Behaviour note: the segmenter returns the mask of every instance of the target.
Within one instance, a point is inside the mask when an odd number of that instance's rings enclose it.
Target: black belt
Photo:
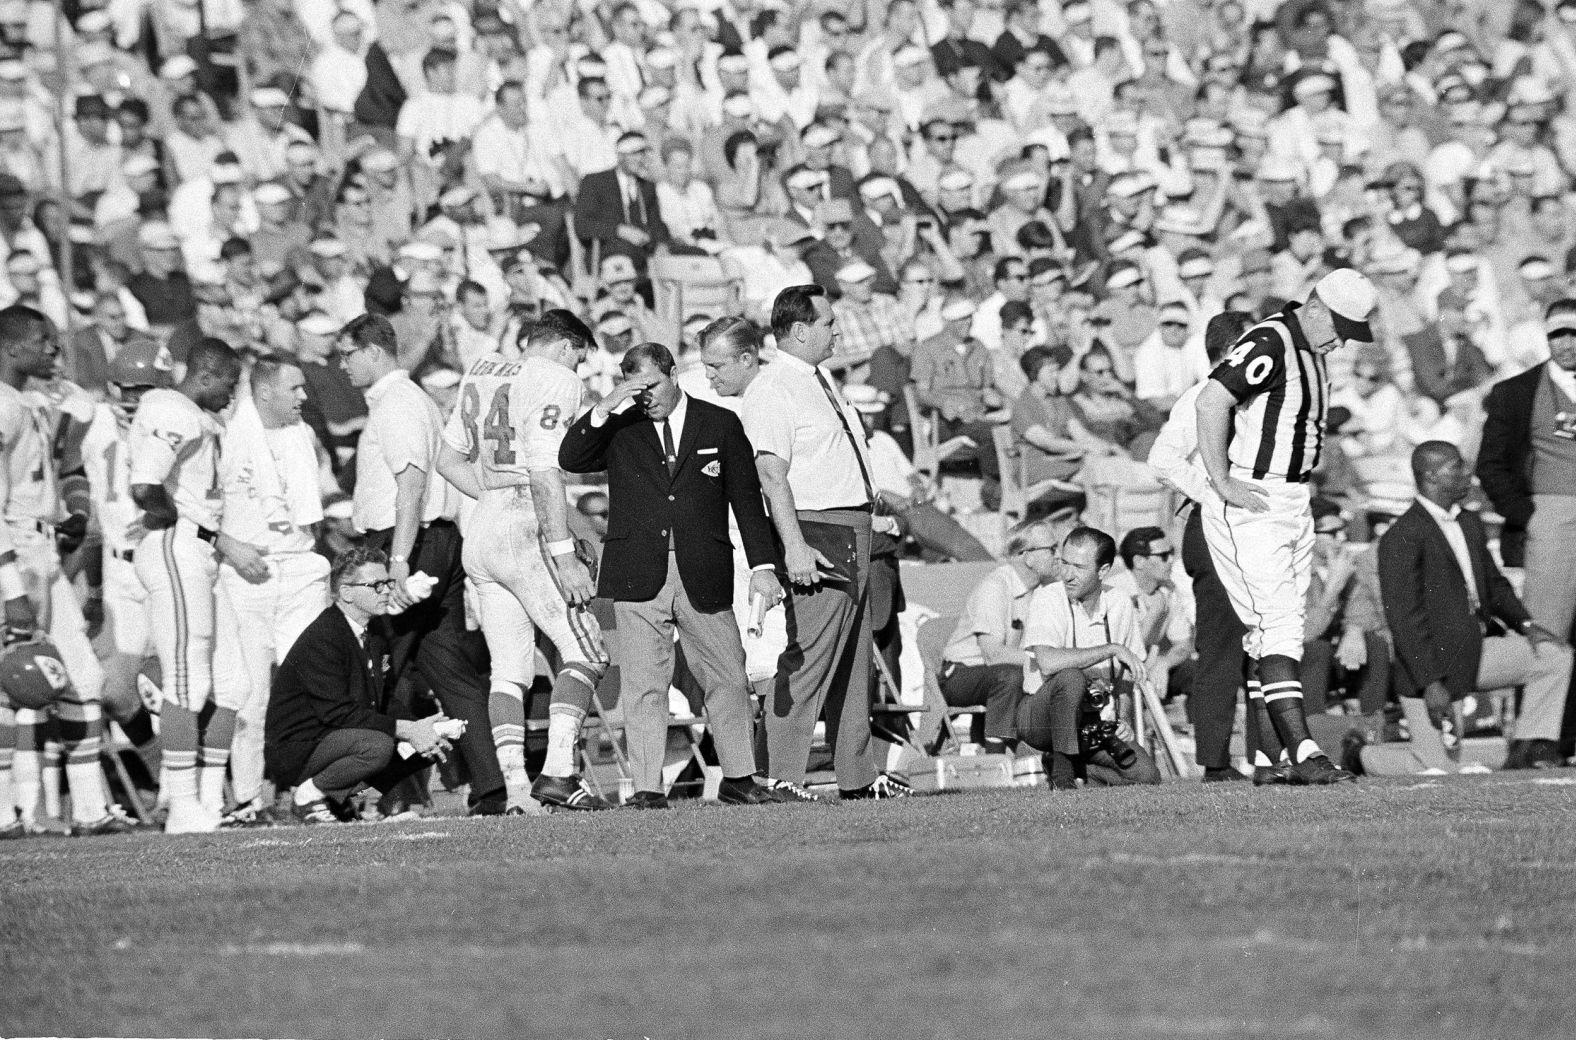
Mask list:
[[[219,535],[218,531],[198,525],[196,531],[197,536],[200,540],[212,545],[216,545],[216,541]]]
[[[134,562],[134,550],[129,549],[123,550],[110,549],[110,556],[116,560],[129,563]]]

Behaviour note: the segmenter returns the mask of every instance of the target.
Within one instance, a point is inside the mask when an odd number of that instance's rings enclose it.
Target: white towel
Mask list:
[[[263,499],[283,501],[295,527],[304,528],[323,519],[314,437],[310,428],[301,422],[271,432],[273,436],[286,439],[283,460],[277,460],[269,447],[270,432],[265,429],[254,402],[247,396],[240,396],[226,430],[221,460],[222,478],[226,483],[250,466],[257,494]]]

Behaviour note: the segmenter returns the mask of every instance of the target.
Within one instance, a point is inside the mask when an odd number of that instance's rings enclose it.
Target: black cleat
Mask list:
[[[343,822],[327,798],[320,798],[305,804],[293,804],[291,810],[292,815],[297,822],[306,825],[331,824]]]
[[[624,808],[640,810],[666,810],[671,808],[667,796],[659,792],[639,791],[633,793],[623,804]]]
[[[1203,784],[1214,783],[1247,781],[1249,778],[1233,767],[1206,768],[1202,780]]]
[[[575,811],[599,811],[613,809],[613,805],[593,792],[579,775],[564,777],[553,777],[542,775],[537,778],[532,786],[531,795],[550,811],[560,810]]]
[[[724,779],[719,786],[718,799],[721,804],[736,805],[775,804],[780,801],[764,786],[756,782],[753,777],[747,777],[741,780]]]
[[[121,813],[112,810],[98,820],[86,823],[73,822],[70,833],[72,837],[91,837],[131,833],[138,829],[138,823]]]
[[[1254,786],[1277,786],[1290,784],[1290,764],[1284,761],[1272,766],[1255,766],[1252,779]]]
[[[773,801],[780,803],[824,803],[824,800],[815,795],[798,783],[786,780],[767,778],[763,785]]]
[[[890,800],[910,797],[916,792],[906,781],[895,774],[882,772],[872,784],[860,789],[840,791],[841,800]]]
[[[1295,786],[1324,786],[1357,780],[1355,775],[1337,766],[1326,756],[1321,754],[1310,757],[1290,767],[1288,781]]]

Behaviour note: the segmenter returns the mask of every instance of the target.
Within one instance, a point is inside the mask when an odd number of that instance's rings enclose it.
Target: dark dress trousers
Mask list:
[[[365,649],[338,605],[330,605],[302,632],[274,676],[265,723],[265,765],[269,778],[281,788],[294,786],[340,764],[328,786],[318,784],[329,794],[349,793],[362,781],[385,793],[394,783],[429,764],[420,755],[401,760],[395,752],[396,718],[406,717],[384,694],[383,662],[386,646],[375,625],[369,629]]]
[[[700,682],[713,739],[725,777],[740,778],[754,773],[751,718],[744,654],[733,609],[734,565],[728,522],[730,507],[737,521],[747,561],[753,567],[778,562],[750,445],[738,418],[727,410],[689,396],[671,471],[656,427],[637,407],[595,426],[589,411],[568,430],[560,448],[559,465],[569,472],[608,472],[609,524],[599,569],[599,594],[614,601],[617,634],[611,649],[618,660],[632,769],[637,790],[659,792],[669,716],[668,695],[674,668],[673,632],[677,630],[688,666]]]
[[[1501,541],[1501,557],[1506,566],[1520,567],[1524,565],[1527,530],[1533,511],[1531,480],[1531,420],[1536,392],[1543,376],[1544,366],[1537,365],[1527,371],[1495,384],[1485,398],[1485,423],[1476,466],[1476,474],[1495,509],[1504,519]]]

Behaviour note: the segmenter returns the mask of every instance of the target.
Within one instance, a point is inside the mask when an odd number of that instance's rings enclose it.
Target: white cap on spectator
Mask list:
[[[808,189],[816,187],[829,179],[828,174],[824,171],[813,170],[806,168],[798,169],[786,179],[786,185],[798,189]]]
[[[941,316],[944,321],[957,321],[971,318],[977,310],[977,305],[971,298],[959,297],[946,302],[941,311]]]
[[[267,182],[258,186],[252,193],[254,202],[258,205],[276,205],[289,202],[292,198],[289,190],[282,185],[272,182]]]
[[[364,171],[375,173],[385,173],[396,169],[398,165],[398,158],[392,150],[379,147],[369,151],[361,158],[361,165]]]
[[[457,208],[465,206],[477,198],[477,192],[472,188],[465,185],[456,185],[443,193],[439,199],[440,206],[448,208]]]
[[[938,189],[945,191],[958,191],[967,190],[973,187],[975,183],[973,176],[967,171],[959,169],[948,171],[942,174],[938,180]]]
[[[1257,179],[1266,182],[1293,182],[1299,180],[1302,172],[1300,164],[1294,159],[1284,156],[1271,154],[1265,157],[1257,169]]]
[[[611,284],[634,281],[637,277],[636,267],[632,259],[626,255],[616,254],[602,258],[600,266],[600,280],[606,284]]]
[[[250,102],[254,108],[283,108],[289,105],[289,97],[285,91],[274,87],[260,87],[253,90],[250,95]]]
[[[232,163],[220,163],[213,166],[209,173],[210,180],[216,186],[240,184],[244,181],[244,172],[239,165]]]
[[[893,197],[901,203],[902,199],[900,187],[896,181],[886,176],[877,176],[870,178],[860,185],[858,190],[862,198],[871,200],[879,198],[884,195]]]
[[[1196,256],[1182,262],[1178,267],[1178,276],[1183,279],[1206,278],[1213,276],[1215,272],[1215,266],[1212,260],[1206,256]]]
[[[674,68],[677,63],[677,54],[673,49],[666,47],[655,47],[646,54],[646,63],[648,68],[658,70]]]
[[[637,132],[627,132],[620,136],[615,147],[618,155],[629,155],[649,150],[650,144],[645,135]]]
[[[1135,229],[1130,229],[1116,236],[1109,245],[1109,251],[1116,256],[1143,247],[1146,241],[1144,233]]]
[[[1338,268],[1323,277],[1314,287],[1314,294],[1332,312],[1336,334],[1343,339],[1369,343],[1373,342],[1374,336],[1368,319],[1377,305],[1378,296],[1376,288],[1367,277],[1350,268]]]
[[[835,277],[838,281],[849,284],[855,284],[874,278],[877,273],[873,267],[861,259],[855,259],[837,269]]]
[[[327,259],[345,256],[348,252],[348,246],[342,241],[336,238],[323,237],[313,240],[309,245],[309,251],[315,256]]]
[[[1200,236],[1207,234],[1208,230],[1201,215],[1190,207],[1179,205],[1168,205],[1158,214],[1154,226],[1157,231],[1170,233]]]
[[[112,22],[107,12],[101,9],[86,12],[79,18],[76,27],[80,33],[93,34],[107,31],[112,28]]]
[[[1420,258],[1416,251],[1405,247],[1376,251],[1370,261],[1369,268],[1374,275],[1402,275],[1416,272],[1420,265]]]
[[[742,54],[724,54],[718,60],[717,65],[719,72],[728,73],[744,73],[749,71],[749,60]]]
[[[1030,170],[1023,170],[1009,176],[1000,184],[1001,190],[1006,191],[1039,190],[1042,186],[1041,176]]]
[[[1143,280],[1142,274],[1136,265],[1128,263],[1116,266],[1106,280],[1106,287],[1114,289],[1124,288],[1138,284]]]
[[[429,392],[446,390],[458,386],[461,381],[461,374],[454,369],[446,366],[440,366],[431,369],[421,377],[420,384],[424,390]]]
[[[576,72],[583,78],[604,78],[607,71],[607,64],[601,59],[593,55],[586,55],[578,59],[576,63]]]
[[[724,113],[730,117],[738,119],[748,118],[754,114],[754,107],[753,103],[747,94],[738,93],[728,96],[724,101],[722,107]]]
[[[160,79],[172,80],[195,74],[198,70],[197,63],[187,55],[177,54],[164,61],[159,70]]]
[[[418,240],[405,243],[399,248],[398,255],[400,259],[418,262],[435,262],[442,259],[443,251],[441,247],[431,242]]]
[[[1343,145],[1347,142],[1344,130],[1339,124],[1328,122],[1323,122],[1316,127],[1315,134],[1317,142],[1322,145]]]
[[[1070,150],[1065,136],[1051,127],[1047,127],[1028,133],[1024,138],[1024,144],[1043,147],[1047,150],[1047,158],[1052,162],[1064,161],[1070,156]]]
[[[1091,5],[1085,0],[1071,0],[1063,6],[1062,14],[1067,24],[1079,24],[1091,20],[1093,15]]]
[[[1558,312],[1546,318],[1544,324],[1545,335],[1550,337],[1563,332],[1576,332],[1576,313]]]
[[[332,318],[321,311],[314,311],[305,316],[297,322],[297,327],[307,334],[319,336],[333,336],[339,331],[340,325]]]
[[[912,67],[925,62],[929,60],[930,56],[928,52],[917,46],[905,45],[894,54],[893,61],[897,67]]]
[[[802,140],[806,148],[816,149],[828,147],[834,144],[840,139],[840,135],[829,126],[819,123],[812,123],[803,131]]]
[[[121,175],[128,179],[158,172],[160,165],[157,160],[145,154],[135,153],[125,160],[121,166]]]
[[[1133,198],[1155,187],[1153,180],[1145,174],[1139,173],[1126,173],[1113,178],[1109,186],[1108,190],[1113,196],[1121,198]]]
[[[1334,79],[1328,75],[1321,73],[1312,73],[1301,78],[1293,86],[1293,94],[1300,99],[1319,93],[1329,93],[1334,91],[1336,85]]]
[[[621,311],[612,311],[605,314],[596,324],[595,331],[601,336],[615,336],[633,331],[634,325],[633,320]]]
[[[437,275],[426,269],[418,269],[410,274],[403,284],[403,293],[411,295],[424,294],[429,295],[442,293],[442,285]]]
[[[810,240],[815,237],[810,228],[796,221],[780,219],[771,228],[767,234],[768,239],[780,247],[790,246]]]
[[[786,50],[769,59],[769,63],[775,71],[787,73],[799,69],[802,64],[802,60],[797,52],[793,50]]]
[[[637,105],[642,109],[652,109],[668,103],[673,99],[672,91],[661,85],[652,85],[642,90],[637,99]]]
[[[1553,277],[1556,273],[1554,265],[1547,258],[1539,255],[1525,257],[1518,265],[1518,273],[1524,279],[1530,281],[1544,280]]]
[[[867,384],[850,384],[843,387],[843,395],[848,404],[862,414],[874,414],[885,410],[886,402],[882,400],[883,394],[877,387]]]
[[[157,250],[174,250],[179,248],[179,241],[170,224],[160,221],[144,223],[138,230],[138,242],[144,249]]]

